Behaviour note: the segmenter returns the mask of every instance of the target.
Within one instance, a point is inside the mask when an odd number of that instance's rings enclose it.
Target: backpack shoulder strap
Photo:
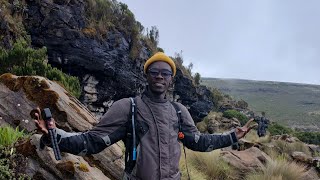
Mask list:
[[[136,117],[136,98],[130,98],[131,102],[131,118],[132,128],[133,144],[133,155],[132,160],[135,161],[136,159],[136,144],[137,146],[136,139],[135,123]]]
[[[184,137],[184,135],[182,131],[182,124],[181,111],[177,103],[173,102],[170,103],[174,106],[174,107],[176,111],[178,119],[179,129],[178,138],[182,140]]]
[[[178,118],[179,129],[178,136],[179,139],[182,140],[184,139],[184,133],[182,131],[182,124],[181,111],[178,104],[174,102],[171,102],[171,103],[174,107],[176,111]],[[186,154],[185,146],[183,145],[184,154],[185,158],[185,163],[187,171],[188,179],[189,180],[190,180],[190,176],[187,163]]]
[[[125,171],[130,174],[134,166],[135,166],[137,154],[136,150],[138,142],[137,143],[136,132],[136,121],[137,107],[136,98],[134,98],[130,97],[131,106],[130,110],[130,114],[129,119],[127,123],[126,130],[127,134],[126,132],[125,147],[126,147],[125,156]]]

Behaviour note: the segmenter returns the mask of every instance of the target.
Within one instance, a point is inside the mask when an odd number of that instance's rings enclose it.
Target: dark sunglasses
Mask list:
[[[166,79],[167,79],[172,76],[172,72],[170,70],[164,69],[159,69],[153,68],[148,70],[148,74],[149,74],[154,78],[156,78],[159,74],[160,72],[161,74],[161,76]]]

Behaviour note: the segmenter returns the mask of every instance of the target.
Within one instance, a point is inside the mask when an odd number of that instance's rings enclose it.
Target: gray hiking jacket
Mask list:
[[[178,135],[179,128],[178,117],[175,108],[169,101],[159,102],[155,102],[145,95],[136,97],[137,109],[137,116],[136,120],[142,125],[138,133],[143,134],[140,138],[140,142],[137,148],[137,160],[131,174],[125,173],[123,179],[155,180],[159,179],[164,180],[176,180],[180,179],[179,162],[181,151]],[[57,129],[59,146],[61,151],[78,155],[93,154],[98,153],[107,147],[118,141],[126,138],[126,124],[130,120],[131,102],[129,98],[124,98],[114,103],[96,126],[87,132],[77,134],[64,132],[63,130]],[[185,137],[182,142],[186,147],[192,150],[205,152],[224,147],[229,146],[237,142],[236,134],[232,131],[225,134],[200,134],[195,125],[186,107],[179,103],[177,103],[182,112],[181,117],[183,123],[181,127]],[[42,141],[47,141],[45,137]]]

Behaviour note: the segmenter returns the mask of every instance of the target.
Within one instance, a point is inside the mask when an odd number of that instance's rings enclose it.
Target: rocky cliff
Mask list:
[[[80,100],[93,112],[99,117],[104,113],[113,102],[124,97],[134,96],[142,92],[145,87],[145,78],[143,74],[143,65],[145,61],[152,53],[151,51],[142,39],[137,39],[138,42],[133,42],[134,37],[129,35],[121,29],[116,27],[106,32],[102,38],[97,32],[95,35],[89,34],[90,24],[86,10],[89,2],[80,0],[64,1],[57,1],[46,0],[42,1],[27,1],[27,17],[24,22],[27,32],[31,35],[32,45],[36,47],[47,47],[49,63],[61,69],[65,72],[78,77],[81,81],[83,91]],[[210,91],[203,87],[198,88],[193,85],[192,80],[184,76],[180,70],[178,70],[175,86],[170,96],[190,107],[190,111],[195,120],[199,121],[213,108],[213,104]],[[138,55],[134,58],[130,56],[134,43],[138,43],[139,47]]]

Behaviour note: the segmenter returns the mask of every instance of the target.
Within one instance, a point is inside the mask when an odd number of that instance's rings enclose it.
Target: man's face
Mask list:
[[[166,92],[168,89],[172,81],[172,71],[171,67],[168,63],[160,61],[156,61],[149,66],[147,70],[147,79],[151,92],[158,94],[162,94]]]

